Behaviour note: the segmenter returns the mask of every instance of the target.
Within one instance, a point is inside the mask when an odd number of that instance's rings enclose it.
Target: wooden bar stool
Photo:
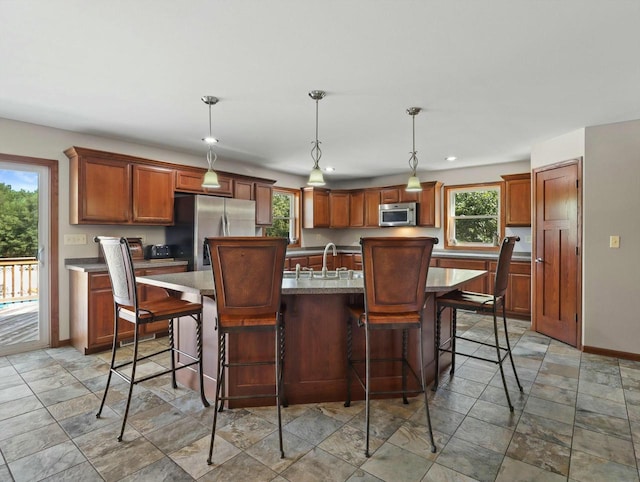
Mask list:
[[[101,404],[95,417],[100,418],[107,397],[112,375],[116,374],[130,384],[121,430],[117,441],[122,441],[131,401],[133,385],[171,372],[173,389],[177,387],[175,371],[197,364],[200,384],[200,396],[204,407],[210,406],[204,394],[202,356],[202,304],[194,303],[168,296],[161,299],[143,302],[138,302],[135,274],[129,244],[126,238],[100,236],[95,238],[103,252],[112,284],[114,303],[114,332],[111,361],[106,387]],[[139,328],[146,323],[169,320],[169,347],[138,358]],[[177,349],[174,343],[174,320],[189,316],[196,322],[197,350],[196,356]],[[116,356],[120,320],[124,320],[135,325],[134,335],[133,359],[116,365]],[[171,368],[139,378],[135,376],[138,362],[169,351],[171,358]],[[175,358],[176,353],[191,359],[189,363],[176,367]],[[120,370],[131,365],[131,376],[127,375]]]
[[[425,381],[422,335],[423,316],[426,300],[426,282],[433,246],[438,242],[437,238],[427,237],[404,238],[394,237],[380,237],[378,238],[361,238],[365,293],[364,300],[364,307],[357,305],[348,307],[347,339],[347,394],[345,406],[349,407],[351,400],[351,372],[355,374],[356,378],[365,391],[365,415],[366,437],[365,456],[369,457],[370,400],[372,395],[381,394],[402,394],[404,404],[408,403],[407,393],[423,393],[428,431],[432,453],[436,451],[431,424]],[[400,362],[402,371],[402,390],[372,391],[371,386],[371,365],[376,362]],[[372,358],[371,353],[370,332],[376,330],[402,330],[402,357]],[[407,359],[408,329],[418,329],[420,373],[419,377]],[[352,322],[365,329],[365,360],[352,360]],[[407,375],[409,371],[418,383],[419,389],[407,389]],[[365,362],[365,379],[357,372],[355,364]]]
[[[216,237],[218,238],[204,238],[210,257],[214,281],[217,310],[216,327],[218,334],[218,366],[216,386],[215,408],[209,454],[207,463],[211,465],[212,459],[218,412],[223,410],[225,400],[233,400],[253,398],[275,398],[277,410],[280,455],[284,459],[281,416],[282,378],[284,359],[284,318],[281,303],[281,292],[285,258],[288,242],[287,238],[251,237]],[[274,365],[275,369],[274,387],[276,393],[242,395],[229,395],[224,392],[225,369]],[[257,361],[253,360],[231,362],[227,360],[226,339],[228,334],[248,333],[255,332],[264,334],[265,338],[271,333],[275,333],[274,359]]]
[[[468,357],[498,364],[510,412],[514,410],[507,387],[503,366],[504,359],[508,354],[520,392],[524,390],[519,380],[513,359],[508,335],[505,302],[505,296],[508,284],[509,269],[515,244],[521,238],[514,236],[505,238],[502,242],[495,276],[493,294],[478,293],[458,290],[447,293],[437,298],[437,311],[435,337],[435,378],[433,390],[437,389],[439,378],[439,356],[441,352],[448,352],[452,354],[450,374],[453,375],[455,370],[456,338],[495,348],[496,352],[496,358],[490,358],[478,356],[471,354],[461,354]],[[457,335],[456,331],[457,315],[457,309],[473,311],[480,313],[491,313],[493,317],[495,343],[487,343]],[[452,308],[452,330],[451,337],[441,343],[441,314],[445,308]],[[500,345],[498,334],[497,314],[500,307],[502,311],[506,348]],[[447,348],[449,342],[451,347]]]

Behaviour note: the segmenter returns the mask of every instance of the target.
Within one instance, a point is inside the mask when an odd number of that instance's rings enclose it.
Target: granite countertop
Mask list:
[[[71,259],[65,259],[65,267],[69,270],[85,272],[94,272],[107,271],[106,263],[98,258],[73,258]],[[142,260],[134,261],[134,268],[139,269],[157,267],[186,266],[189,263],[185,260],[177,260],[170,258],[171,259]]]
[[[204,296],[211,296],[215,295],[212,271],[204,270],[198,271],[136,277],[138,282],[186,293],[198,294]],[[284,278],[282,284],[282,295],[309,294],[339,294],[364,293],[364,280],[360,278],[350,280],[344,279],[306,279]],[[481,270],[455,269],[449,268],[437,268],[433,267],[429,269],[426,291],[433,292],[450,291],[475,278],[484,275],[487,271]]]

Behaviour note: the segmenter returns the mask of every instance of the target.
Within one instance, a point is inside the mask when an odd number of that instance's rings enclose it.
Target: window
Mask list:
[[[504,233],[503,223],[501,217],[501,183],[481,184],[454,186],[445,186],[444,190],[445,198],[446,221],[445,228],[445,248],[497,250],[500,240]]]
[[[266,229],[266,235],[274,237],[287,237],[289,240],[289,246],[300,246],[300,230],[299,215],[300,195],[298,190],[282,188],[273,188],[272,209],[273,222],[272,226]]]

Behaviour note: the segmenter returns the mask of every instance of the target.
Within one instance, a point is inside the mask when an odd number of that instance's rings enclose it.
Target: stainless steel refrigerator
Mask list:
[[[170,247],[172,256],[177,259],[186,259],[189,263],[189,270],[201,270],[210,264],[204,245],[204,237],[231,236],[256,236],[255,215],[255,201],[223,198],[219,197],[199,195],[178,195],[175,199],[174,225],[166,228],[166,242]]]

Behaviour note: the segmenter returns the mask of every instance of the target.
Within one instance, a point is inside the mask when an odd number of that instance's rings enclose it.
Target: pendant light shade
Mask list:
[[[314,146],[311,151],[311,156],[314,162],[314,164],[308,180],[307,185],[312,186],[323,186],[326,184],[324,180],[323,174],[319,166],[319,161],[322,154],[319,144],[321,143],[318,139],[318,101],[322,99],[326,94],[324,91],[318,90],[314,90],[309,92],[309,96],[316,102],[316,136],[315,141],[312,142]]]
[[[206,155],[208,166],[208,171],[206,172],[201,186],[204,188],[219,188],[220,186],[217,174],[213,169],[217,156],[213,150],[213,145],[219,141],[212,136],[211,117],[211,106],[216,104],[219,99],[213,96],[204,96],[200,99],[209,106],[209,135],[202,140],[208,145],[207,157]]]
[[[407,109],[407,113],[412,117],[413,137],[413,141],[411,155],[409,160],[409,164],[411,171],[405,190],[408,192],[418,192],[422,191],[422,187],[419,179],[416,173],[416,170],[418,165],[417,152],[415,148],[415,116],[422,110],[417,107],[412,107]]]

